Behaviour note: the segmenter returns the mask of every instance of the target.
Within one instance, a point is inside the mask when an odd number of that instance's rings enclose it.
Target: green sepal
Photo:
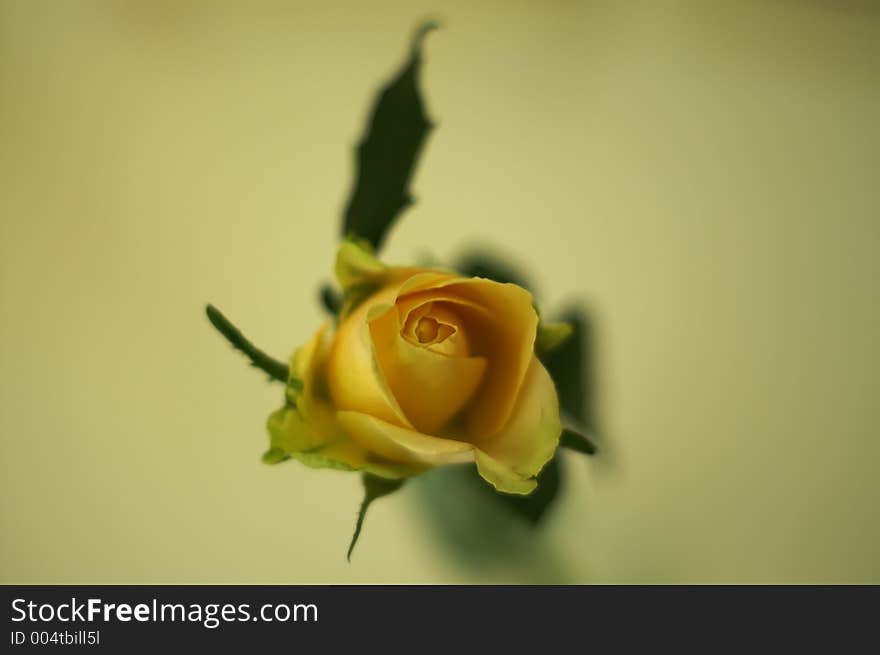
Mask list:
[[[275,410],[267,419],[267,428],[270,439],[270,448],[263,456],[263,462],[271,464],[277,463],[287,458],[281,458],[282,453],[289,458],[294,458],[313,468],[331,468],[347,470],[354,470],[349,465],[323,456],[320,452],[326,445],[323,441],[315,437],[311,429],[303,420],[295,404]],[[285,421],[293,422],[285,427]]]
[[[290,455],[280,448],[276,447],[270,447],[262,456],[262,462],[268,465],[272,465],[280,463],[289,459]]]
[[[360,535],[367,510],[373,501],[377,499],[390,494],[400,489],[406,479],[389,479],[370,474],[365,472],[362,476],[362,481],[364,488],[364,498],[360,506],[354,532],[348,549],[347,556],[349,562],[351,558],[351,555]]]
[[[343,291],[355,286],[359,286],[368,283],[380,284],[388,271],[388,267],[376,257],[370,244],[360,239],[354,238],[348,238],[342,242],[337,252],[334,269],[336,278]]]
[[[337,253],[335,265],[335,274],[343,293],[338,318],[343,319],[349,314],[364,300],[377,290],[381,288],[386,281],[389,270],[387,266],[376,257],[370,244],[360,239],[348,238],[341,244]]]
[[[285,389],[285,401],[288,408],[295,408],[297,404],[297,399],[302,392],[304,387],[303,381],[296,377],[291,375],[287,381]]]
[[[298,417],[298,410],[294,407],[287,407],[274,411],[266,422],[270,438],[270,447],[262,456],[262,462],[271,465],[294,459],[311,468],[326,468],[347,471],[357,470],[344,462],[325,456],[322,452],[326,444],[314,442],[307,425],[302,424],[300,430],[294,431],[283,429],[283,422],[288,412],[294,412]]]
[[[572,336],[574,330],[571,324],[563,322],[556,322],[548,323],[540,320],[537,329],[535,344],[535,352],[539,355],[549,352],[559,347]]]
[[[311,468],[324,468],[343,471],[355,471],[357,469],[339,460],[327,457],[316,451],[302,451],[290,453],[290,457]]]
[[[560,446],[574,451],[589,455],[594,455],[597,451],[597,447],[586,437],[570,429],[564,429],[560,437]]]

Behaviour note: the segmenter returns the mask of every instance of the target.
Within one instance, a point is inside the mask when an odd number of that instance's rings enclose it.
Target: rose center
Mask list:
[[[431,316],[423,316],[417,322],[412,332],[420,346],[432,346],[441,344],[457,331],[450,325],[442,322]]]
[[[419,343],[423,344],[432,342],[437,338],[439,330],[439,324],[436,319],[429,317],[422,317],[418,322],[415,331]]]
[[[400,329],[401,336],[410,344],[449,356],[466,357],[470,355],[467,340],[463,332],[461,319],[453,312],[443,304],[433,302],[424,304],[408,312]]]

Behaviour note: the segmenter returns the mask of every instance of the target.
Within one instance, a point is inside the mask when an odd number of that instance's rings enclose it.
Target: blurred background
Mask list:
[[[0,0],[0,583],[880,582],[878,379],[880,320],[878,187],[880,168],[880,11],[875,3],[802,0],[719,2],[64,2]],[[341,211],[351,183],[352,153],[376,90],[402,63],[413,26],[430,15],[446,26],[428,38],[422,88],[436,124],[413,183],[418,203],[393,230],[384,256],[399,263],[429,254],[445,260],[472,243],[493,245],[532,276],[547,312],[568,302],[584,303],[594,319],[596,408],[607,449],[595,459],[567,455],[565,493],[538,534],[513,530],[515,557],[485,541],[481,562],[460,561],[427,511],[417,485],[373,505],[351,565],[344,559],[362,489],[356,475],[259,462],[267,441],[263,421],[282,400],[282,389],[246,365],[207,323],[202,307],[212,301],[268,352],[285,358],[321,321],[317,284],[330,278]]]

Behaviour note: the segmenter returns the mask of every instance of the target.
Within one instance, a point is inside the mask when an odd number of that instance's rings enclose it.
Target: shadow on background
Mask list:
[[[599,382],[597,353],[598,331],[596,313],[587,303],[573,300],[564,304],[564,309],[557,314],[552,314],[551,319],[569,323],[573,328],[573,335],[562,346],[542,356],[542,361],[556,383],[564,421],[589,438],[598,448],[598,452],[591,462],[591,471],[607,476],[623,474],[623,469],[620,457],[620,449],[615,447],[614,439],[604,427],[599,416],[598,404]]]
[[[413,495],[415,510],[433,534],[433,542],[462,568],[486,581],[530,584],[563,584],[571,582],[571,576],[552,545],[536,527],[544,523],[532,524],[502,502],[510,497],[495,493],[476,473],[472,464],[439,467],[412,480]]]
[[[499,494],[477,475],[472,465],[441,467],[415,480],[420,513],[435,530],[437,539],[462,566],[489,575],[511,576],[524,583],[567,583],[571,578],[539,529],[552,517],[554,505],[565,495],[565,467],[561,451],[540,472],[537,491],[526,497]],[[468,250],[454,260],[453,268],[468,276],[484,277],[500,282],[517,284],[531,291],[543,320],[568,322],[574,330],[570,338],[559,347],[541,356],[542,361],[556,384],[564,425],[589,438],[600,449],[590,468],[605,474],[621,472],[610,438],[602,432],[596,402],[598,383],[596,368],[596,316],[586,303],[571,301],[560,312],[548,311],[543,305],[532,281],[520,266],[494,248],[481,247]],[[574,452],[569,465],[587,465],[579,461],[580,454]]]

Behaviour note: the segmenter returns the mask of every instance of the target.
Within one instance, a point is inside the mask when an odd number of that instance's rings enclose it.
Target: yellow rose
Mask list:
[[[327,323],[291,358],[287,405],[270,416],[268,425],[274,452],[294,457],[310,465],[362,470],[387,478],[412,476],[437,465],[474,461],[481,476],[502,492],[526,495],[536,488],[535,476],[553,456],[562,430],[556,391],[552,380],[534,353],[538,317],[529,292],[518,286],[436,270],[387,267],[353,242],[345,242],[338,252],[336,272],[347,298],[334,331]]]

